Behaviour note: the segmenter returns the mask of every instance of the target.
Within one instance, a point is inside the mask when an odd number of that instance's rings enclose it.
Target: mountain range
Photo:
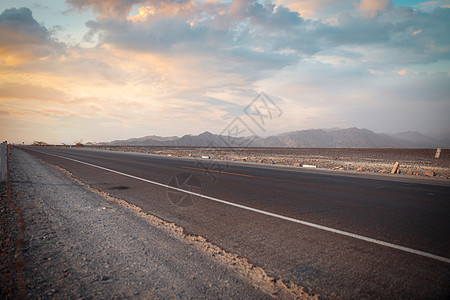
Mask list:
[[[138,138],[133,138],[126,140],[115,140],[104,144],[111,146],[178,146],[219,147],[281,147],[304,148],[435,148],[439,147],[444,148],[450,148],[450,139],[438,139],[427,136],[416,131],[405,132],[393,134],[377,133],[367,129],[362,129],[353,127],[344,129],[335,128],[331,129],[312,129],[289,132],[264,138],[255,136],[241,137],[236,137],[213,134],[207,131],[198,135],[185,135],[181,137],[173,136],[169,137],[149,136]]]

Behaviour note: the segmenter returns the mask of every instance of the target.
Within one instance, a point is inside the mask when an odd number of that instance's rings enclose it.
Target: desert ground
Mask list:
[[[303,166],[314,166],[318,168],[329,169],[352,172],[361,172],[384,173],[394,176],[400,174],[404,176],[419,176],[434,177],[442,179],[450,179],[450,149],[442,149],[439,159],[435,159],[436,149],[387,149],[383,148],[375,149],[331,148],[216,148],[194,147],[141,147],[137,146],[131,147],[119,146],[115,147],[106,146],[93,148],[114,151],[136,152],[181,157],[190,157],[202,159],[206,157],[219,160],[249,162],[265,164],[275,164],[302,167]],[[391,173],[397,161],[399,164],[398,169],[392,175]]]

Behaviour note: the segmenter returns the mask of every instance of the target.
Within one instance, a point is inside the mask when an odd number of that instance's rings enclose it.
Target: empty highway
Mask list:
[[[82,149],[71,149],[47,147],[20,147],[25,151],[49,163],[62,167],[90,186],[142,208],[145,212],[183,227],[187,233],[202,236],[225,250],[246,258],[255,265],[263,268],[269,275],[287,282],[291,281],[327,298],[444,298],[450,296],[450,189],[448,183],[441,181],[407,179],[390,176],[357,175],[287,167],[278,167],[241,163],[219,162],[208,159],[183,158]]]

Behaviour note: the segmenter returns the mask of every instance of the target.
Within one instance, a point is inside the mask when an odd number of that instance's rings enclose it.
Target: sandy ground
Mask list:
[[[309,149],[273,148],[217,148],[175,147],[94,147],[92,148],[114,151],[136,152],[183,157],[201,158],[206,155],[212,159],[260,163],[287,165],[301,167],[305,165],[311,165],[320,168],[356,172],[391,173],[395,163],[399,162],[398,170],[392,175],[399,174],[413,176],[420,176],[435,177],[443,179],[450,179],[450,149],[443,149],[439,159],[435,158],[436,149],[338,149]]]

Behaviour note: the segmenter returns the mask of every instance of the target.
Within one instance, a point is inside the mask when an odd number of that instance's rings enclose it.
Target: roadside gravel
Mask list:
[[[13,200],[22,213],[25,224],[22,250],[14,255],[24,260],[25,293],[27,297],[33,299],[57,299],[172,298],[238,298],[242,299],[289,298],[313,298],[300,287],[268,277],[262,269],[253,266],[244,259],[223,251],[200,237],[184,235],[183,229],[146,214],[123,201],[102,194],[78,182],[66,172],[51,166],[18,149],[14,149],[9,161]],[[2,297],[8,298],[17,295],[17,289],[2,281]],[[10,230],[1,236],[3,244],[15,239],[17,230]],[[9,272],[17,278],[18,269],[9,270],[2,260],[2,274]],[[2,196],[2,215],[11,213]],[[12,216],[10,222],[17,222],[16,217]],[[7,236],[12,232],[14,236]]]

